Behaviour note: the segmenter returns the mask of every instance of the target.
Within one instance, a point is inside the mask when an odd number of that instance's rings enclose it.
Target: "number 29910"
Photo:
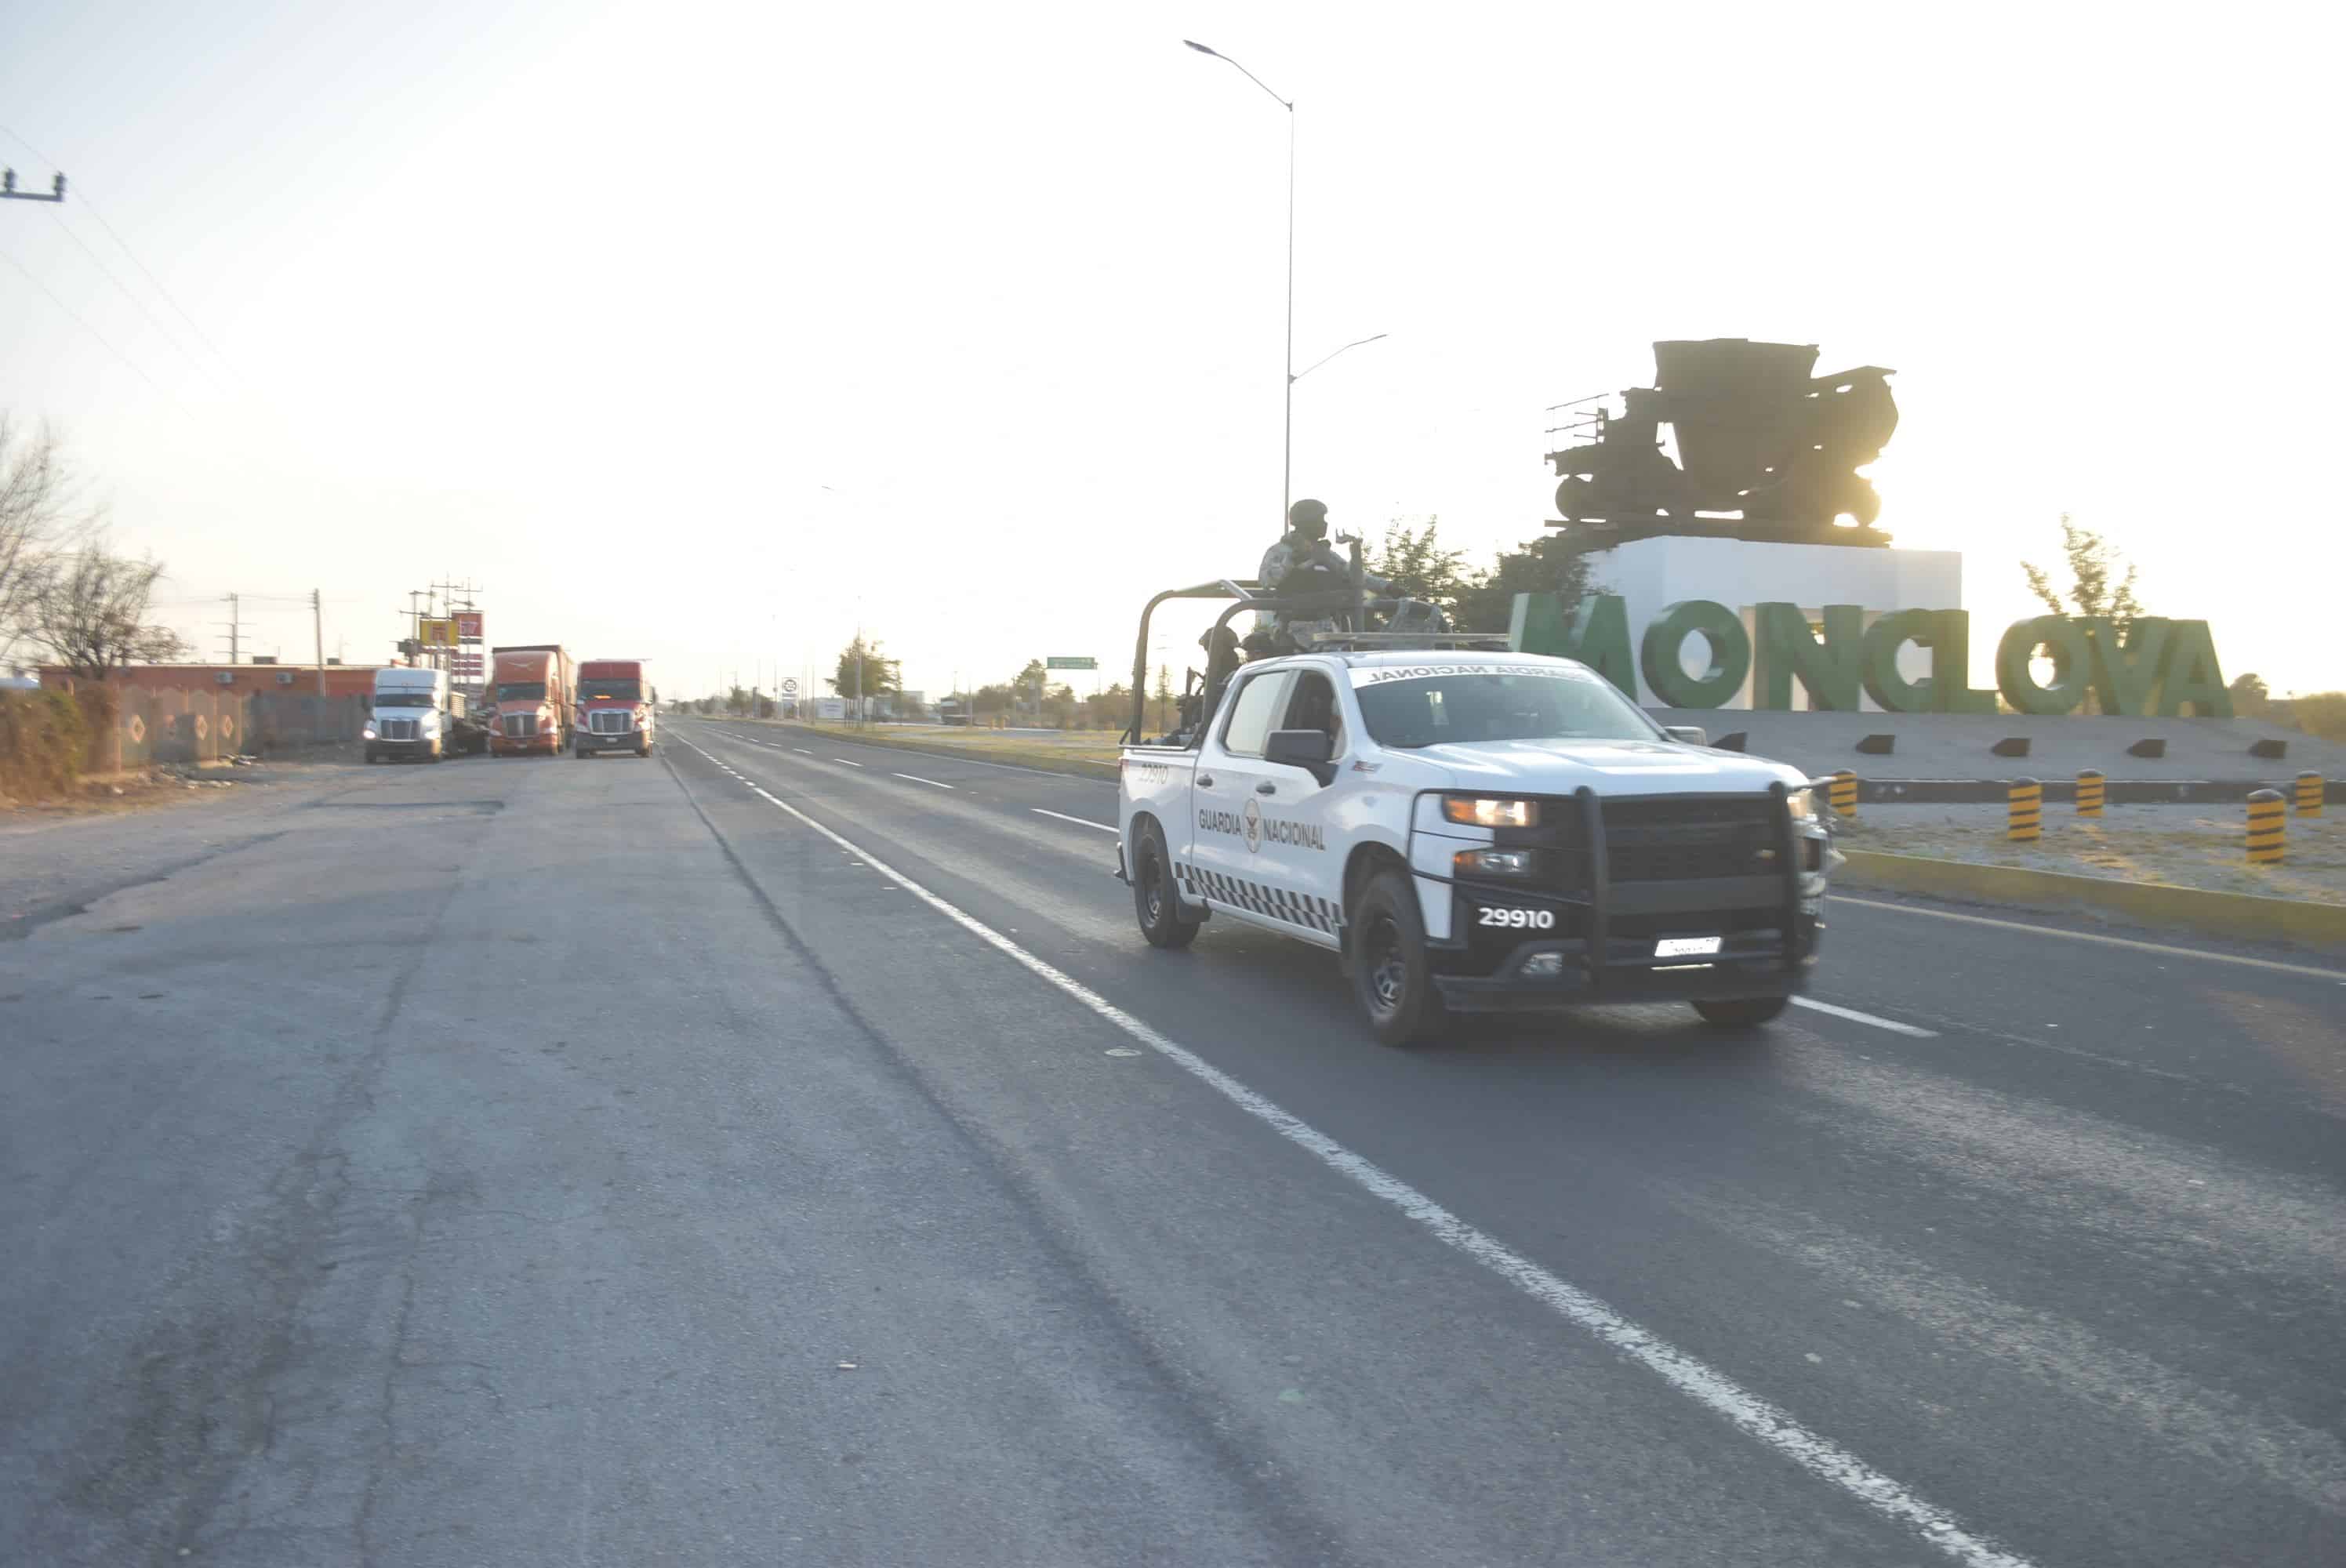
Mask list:
[[[1484,906],[1477,910],[1477,923],[1482,926],[1533,930],[1551,930],[1556,926],[1556,914],[1552,910]]]

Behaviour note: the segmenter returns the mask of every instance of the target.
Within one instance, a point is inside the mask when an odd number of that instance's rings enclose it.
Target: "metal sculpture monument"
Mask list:
[[[1877,458],[1897,426],[1897,412],[1883,367],[1863,366],[1821,377],[1813,374],[1818,346],[1717,339],[1656,341],[1656,385],[1622,391],[1623,412],[1614,414],[1597,396],[1558,406],[1567,418],[1549,433],[1563,438],[1547,455],[1560,479],[1556,499],[1563,520],[1593,550],[1658,535],[1691,535],[1764,542],[1888,546],[1890,538],[1873,527],[1882,503],[1871,482],[1854,471]],[[1672,426],[1680,462],[1661,451],[1660,426]]]

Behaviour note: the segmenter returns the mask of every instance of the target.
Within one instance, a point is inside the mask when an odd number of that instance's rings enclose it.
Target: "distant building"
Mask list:
[[[116,668],[107,677],[108,683],[146,690],[227,690],[243,692],[286,690],[314,695],[318,690],[319,671],[315,666],[238,664],[234,665],[179,664],[133,665]],[[324,670],[326,696],[334,697],[362,696],[372,694],[376,666],[328,665]],[[66,666],[46,665],[39,667],[40,686],[71,690],[79,679]]]

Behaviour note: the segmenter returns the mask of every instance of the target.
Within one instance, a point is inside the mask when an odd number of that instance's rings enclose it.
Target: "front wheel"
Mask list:
[[[1423,920],[1413,886],[1402,871],[1388,869],[1372,877],[1360,894],[1352,911],[1351,966],[1354,990],[1377,1040],[1388,1045],[1405,1046],[1429,1043],[1446,1020],[1440,995],[1433,983]]]
[[[1768,1023],[1784,1013],[1790,1003],[1789,997],[1774,997],[1693,1001],[1692,1005],[1705,1023],[1720,1030],[1744,1030]]]
[[[1136,846],[1132,887],[1137,921],[1143,935],[1152,946],[1168,950],[1186,948],[1194,939],[1201,923],[1186,918],[1181,913],[1168,855],[1159,829],[1153,822],[1144,827]]]

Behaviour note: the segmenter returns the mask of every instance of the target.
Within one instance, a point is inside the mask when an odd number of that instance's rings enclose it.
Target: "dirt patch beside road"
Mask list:
[[[2318,818],[2289,817],[2286,860],[2279,866],[2252,866],[2246,861],[2246,806],[2111,806],[2102,819],[2081,818],[2071,809],[2047,803],[2043,819],[2043,837],[2033,845],[2008,841],[2004,805],[1866,805],[1854,823],[1838,824],[1843,847],[2228,892],[2346,904],[2346,812],[2332,808]]]

